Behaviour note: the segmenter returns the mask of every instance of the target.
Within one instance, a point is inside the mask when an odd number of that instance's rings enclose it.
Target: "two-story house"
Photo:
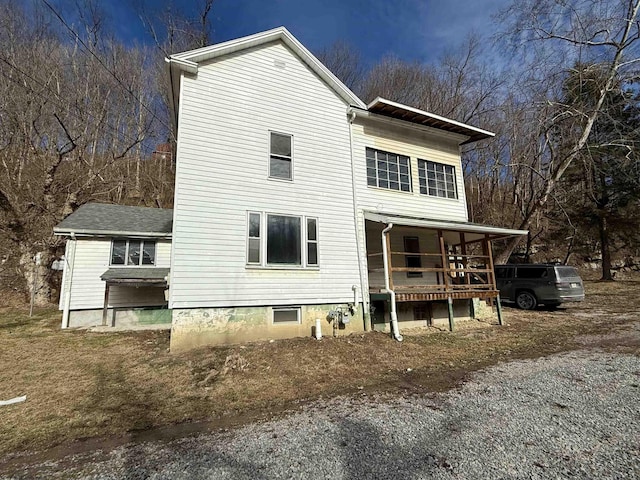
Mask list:
[[[262,33],[168,57],[177,143],[175,191],[166,307],[171,310],[171,349],[178,350],[204,345],[310,335],[318,320],[326,335],[333,329],[343,333],[373,329],[389,330],[400,341],[402,328],[428,325],[441,320],[453,327],[455,317],[469,317],[471,299],[493,300],[497,297],[491,253],[491,240],[527,232],[468,223],[459,145],[492,137],[490,132],[380,98],[366,106],[283,27]],[[109,304],[107,288],[104,303],[96,306],[104,318],[116,305]],[[114,270],[105,257],[98,277]],[[68,302],[63,291],[61,303],[73,310],[73,294]],[[111,241],[132,237],[121,230]],[[71,230],[57,228],[56,233],[71,235]],[[138,272],[146,266],[133,265]]]

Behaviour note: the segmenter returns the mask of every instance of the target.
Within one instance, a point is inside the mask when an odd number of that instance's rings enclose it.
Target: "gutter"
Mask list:
[[[381,234],[383,251],[384,274],[385,288],[382,290],[390,295],[390,313],[392,334],[395,340],[401,342],[403,338],[399,331],[397,316],[395,293],[390,287],[388,261],[388,255],[386,237],[387,233],[393,228],[393,223],[389,223],[386,228],[383,229]]]
[[[67,275],[68,273],[68,281],[65,290],[65,301],[63,310],[62,323],[61,328],[65,329],[69,327],[70,306],[71,300],[71,295],[72,283],[75,259],[76,245],[77,240],[74,233],[71,231],[69,242],[68,254],[65,258],[65,268],[68,268]]]
[[[172,239],[172,233],[162,232],[142,232],[120,231],[115,230],[113,231],[101,231],[81,229],[71,231],[54,228],[54,235],[66,235],[74,237],[77,236],[94,236],[117,237],[140,238],[153,238]]]
[[[361,295],[363,308],[363,318],[365,331],[371,331],[371,323],[369,301],[368,286],[365,282],[363,267],[363,263],[362,248],[360,243],[358,210],[357,193],[354,152],[353,147],[353,140],[352,127],[356,114],[353,109],[349,109],[349,131],[350,151],[351,163],[352,185],[353,208],[354,224],[356,236],[356,243]],[[356,300],[356,292],[354,289],[354,303]]]

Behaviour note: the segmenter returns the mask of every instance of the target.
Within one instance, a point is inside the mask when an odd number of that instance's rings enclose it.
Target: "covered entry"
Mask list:
[[[463,222],[455,222],[369,212],[365,212],[365,224],[369,285],[369,291],[372,298],[385,294],[389,296],[389,306],[391,321],[397,315],[398,305],[407,302],[427,307],[429,311],[434,305],[446,303],[450,330],[454,329],[454,300],[480,299],[496,305],[498,320],[502,325],[502,319],[499,301],[499,292],[496,286],[491,241],[516,235],[525,235],[526,231],[507,229]]]
[[[102,318],[102,325],[106,326],[107,324],[110,299],[113,294],[114,287],[118,287],[121,296],[124,291],[129,299],[129,303],[135,303],[136,297],[138,305],[143,306],[155,305],[160,306],[166,303],[164,299],[164,291],[168,287],[167,279],[170,268],[146,267],[135,268],[125,267],[120,268],[109,268],[105,273],[101,275],[101,279],[105,282],[105,291]]]

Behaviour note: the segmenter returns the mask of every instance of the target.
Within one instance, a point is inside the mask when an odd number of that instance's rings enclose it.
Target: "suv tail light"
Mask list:
[[[555,284],[557,288],[570,288],[571,286],[572,285],[568,282],[556,282]]]

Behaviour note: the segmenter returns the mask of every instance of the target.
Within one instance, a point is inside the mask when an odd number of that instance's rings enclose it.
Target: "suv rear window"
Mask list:
[[[546,278],[548,274],[547,273],[547,267],[528,267],[526,268],[518,267],[517,272],[517,278],[526,278],[531,279]]]
[[[564,266],[556,266],[555,269],[558,279],[566,279],[570,278],[579,277],[579,273],[578,272],[574,267]]]

